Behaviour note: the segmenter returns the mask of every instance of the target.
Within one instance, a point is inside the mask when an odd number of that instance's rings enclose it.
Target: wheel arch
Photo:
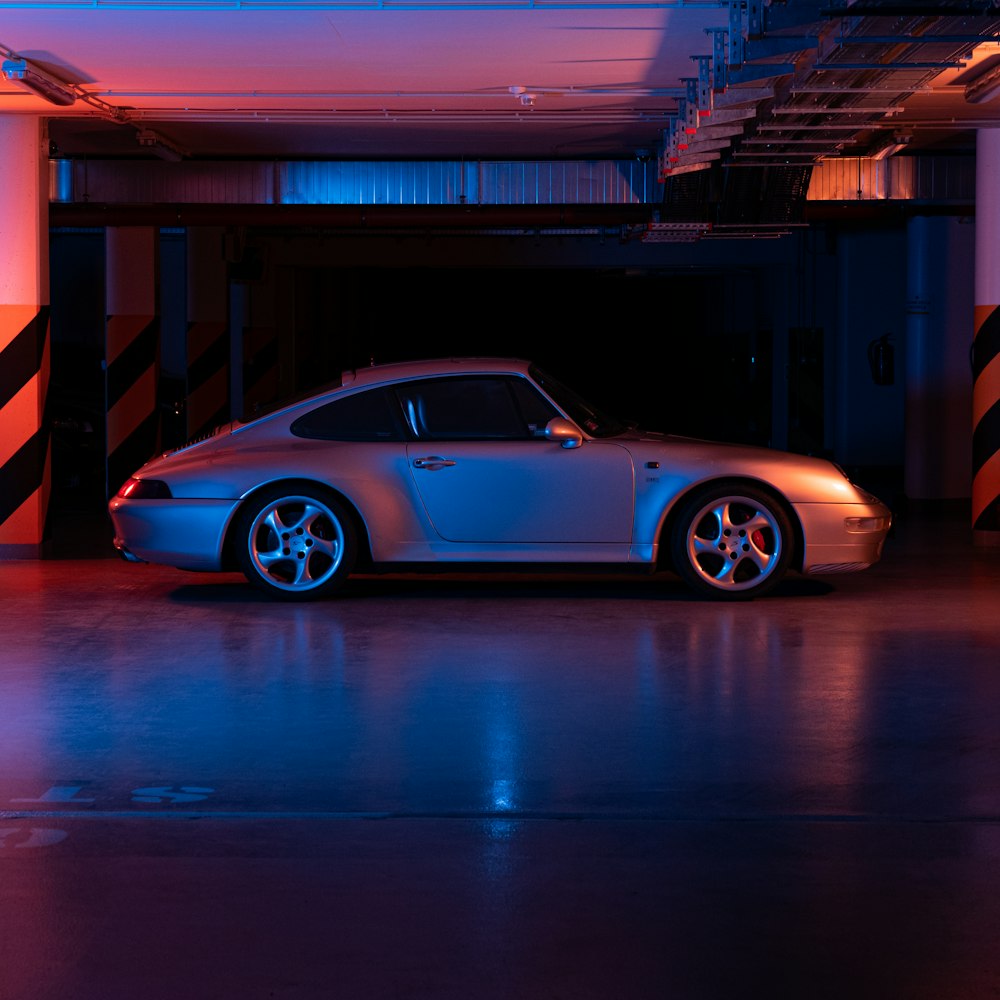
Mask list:
[[[689,497],[705,488],[724,487],[729,490],[751,487],[764,493],[780,506],[788,517],[793,530],[791,567],[800,573],[804,556],[804,534],[801,522],[793,506],[779,490],[767,482],[751,476],[734,476],[728,475],[701,480],[691,483],[674,497],[662,520],[658,535],[658,569],[673,570],[670,541],[679,515]]]
[[[224,535],[221,560],[223,571],[239,571],[236,553],[236,528],[239,523],[241,511],[263,491],[278,488],[287,489],[291,492],[310,489],[322,492],[335,498],[340,502],[351,519],[357,543],[357,567],[360,569],[371,564],[371,548],[367,525],[353,502],[340,491],[326,483],[305,477],[287,477],[260,483],[245,495],[232,513]]]

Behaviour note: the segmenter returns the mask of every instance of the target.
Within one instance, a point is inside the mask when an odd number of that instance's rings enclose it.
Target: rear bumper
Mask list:
[[[222,550],[226,531],[238,505],[238,500],[190,500],[180,499],[158,500],[129,500],[115,497],[109,504],[109,512],[114,529],[114,545],[120,556],[130,562],[148,562],[195,570],[219,570],[222,563]]]

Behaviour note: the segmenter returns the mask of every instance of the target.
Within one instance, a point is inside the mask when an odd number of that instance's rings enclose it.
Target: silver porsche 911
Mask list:
[[[353,572],[426,567],[569,564],[671,571],[702,596],[741,600],[768,593],[787,573],[828,574],[863,570],[879,560],[891,522],[891,511],[827,460],[749,446],[725,444],[640,430],[609,417],[533,364],[523,360],[466,358],[389,364],[344,373],[338,384],[249,420],[221,426],[212,435],[149,461],[126,482],[109,504],[117,551],[127,559],[204,571],[241,570],[250,581],[278,599],[309,600],[334,594]]]

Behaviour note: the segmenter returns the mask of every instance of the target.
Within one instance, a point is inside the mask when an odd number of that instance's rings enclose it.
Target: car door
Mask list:
[[[558,412],[526,380],[513,376],[479,376],[436,379],[409,384],[399,390],[400,402],[416,440],[407,444],[408,465],[417,491],[435,531],[446,541],[461,543],[524,545],[627,544],[631,540],[634,500],[634,473],[630,452],[613,442],[585,441],[581,447],[567,448],[544,437],[544,423]]]

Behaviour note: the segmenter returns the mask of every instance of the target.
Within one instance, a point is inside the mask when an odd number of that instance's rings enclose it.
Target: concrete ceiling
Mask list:
[[[712,161],[812,163],[822,156],[862,155],[901,132],[912,150],[971,148],[976,127],[1000,123],[1000,97],[974,104],[965,87],[1000,60],[996,3],[857,3],[839,8],[809,0],[726,2],[616,0],[565,2],[550,0],[320,0],[294,3],[277,0],[46,0],[1,0],[0,52],[8,64],[21,60],[64,85],[73,103],[57,107],[0,77],[0,113],[47,115],[55,151],[66,157],[151,157],[151,131],[182,156],[198,159],[515,160],[616,159],[656,155],[665,172],[701,169]]]
[[[415,159],[540,159],[620,157],[658,145],[668,115],[675,112],[678,77],[698,72],[690,54],[709,51],[705,29],[726,24],[727,12],[715,3],[682,8],[657,3],[613,2],[582,5],[506,3],[212,3],[121,3],[102,5],[91,7],[25,2],[1,5],[0,44],[106,104],[107,110],[80,101],[62,113],[56,131],[68,155],[128,155],[138,153],[136,127],[150,126],[196,157]],[[0,84],[0,111],[53,113],[52,106],[7,82]],[[133,128],[117,126],[107,113],[118,108]]]

